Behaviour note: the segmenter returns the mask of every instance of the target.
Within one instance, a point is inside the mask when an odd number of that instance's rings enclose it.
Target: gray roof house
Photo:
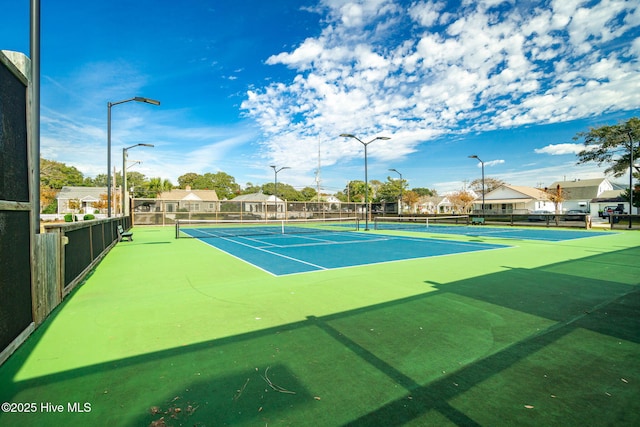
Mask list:
[[[268,214],[272,216],[275,211],[277,219],[285,216],[286,209],[285,201],[273,195],[269,195],[259,192],[258,193],[246,194],[238,196],[230,200],[231,203],[240,203],[239,209],[243,212],[263,218]]]
[[[58,214],[75,213],[84,213],[88,214],[101,213],[106,213],[106,207],[100,208],[101,201],[106,200],[107,191],[107,187],[87,187],[63,186],[56,198],[58,205]],[[73,201],[77,203],[74,207]]]
[[[188,185],[186,189],[175,189],[157,194],[156,202],[163,205],[163,211],[168,212],[188,211],[189,212],[214,212],[218,211],[219,201],[217,194],[215,190],[192,190]]]
[[[567,181],[558,181],[551,184],[550,189],[556,189],[559,185],[563,192],[565,200],[563,206],[565,210],[578,209],[578,210],[591,211],[591,204],[592,200],[599,197],[606,192],[614,190],[613,184],[605,178]]]

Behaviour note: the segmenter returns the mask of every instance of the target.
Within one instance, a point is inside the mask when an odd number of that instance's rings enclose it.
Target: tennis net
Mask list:
[[[176,238],[199,238],[222,237],[267,235],[311,233],[354,231],[359,230],[359,222],[357,218],[329,218],[323,219],[269,220],[251,220],[247,221],[241,220],[176,220]]]
[[[374,229],[379,230],[395,230],[418,231],[425,231],[430,227],[447,227],[464,226],[469,225],[469,215],[456,215],[454,216],[415,217],[376,217],[375,220]]]

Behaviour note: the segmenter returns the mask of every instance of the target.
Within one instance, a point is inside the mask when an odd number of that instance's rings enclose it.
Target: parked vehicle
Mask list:
[[[564,218],[567,221],[584,221],[587,214],[587,212],[580,210],[569,210],[566,214]]]
[[[615,214],[623,214],[625,213],[622,205],[618,205],[616,206],[606,206],[603,210],[602,214],[602,218],[608,218],[610,215]]]
[[[545,221],[548,219],[553,220],[554,216],[553,212],[548,211],[544,210],[533,210],[528,217],[528,221]]]

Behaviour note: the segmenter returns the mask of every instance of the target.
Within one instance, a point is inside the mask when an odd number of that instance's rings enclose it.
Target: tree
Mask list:
[[[83,174],[73,166],[67,166],[66,164],[59,162],[40,158],[40,184],[41,186],[60,190],[64,186],[83,186],[84,182]]]
[[[549,199],[554,203],[554,209],[556,214],[560,213],[559,212],[559,207],[562,202],[566,199],[566,195],[559,183],[555,189],[551,189],[545,188],[544,190],[547,194]],[[556,225],[558,225],[559,219],[558,215],[556,215],[555,218]]]
[[[454,208],[455,212],[463,213],[467,213],[471,207],[475,198],[471,193],[467,191],[461,190],[462,191],[455,192],[448,195],[447,198]]]
[[[420,198],[419,194],[412,190],[404,191],[402,199],[404,203],[410,207],[412,212],[415,212],[415,206],[418,202]]]
[[[233,198],[236,194],[240,192],[240,186],[235,182],[235,178],[224,172],[219,172],[215,173],[205,173],[203,176],[195,173],[188,173],[178,177],[179,187],[185,189],[189,187],[193,190],[215,190],[218,197],[221,200]]]
[[[369,201],[372,201],[378,198],[378,194],[383,184],[382,182],[378,180],[372,179],[373,180],[369,180]]]
[[[107,175],[105,174],[98,174],[93,180],[93,186],[98,187],[106,187],[107,185]]]
[[[184,189],[188,186],[189,186],[193,189],[197,189],[196,184],[197,179],[200,175],[190,172],[178,177],[178,184],[179,188]]]
[[[284,183],[278,182],[277,187],[277,197],[284,200],[291,201],[305,201],[304,197],[301,192],[297,191],[294,187],[288,184]],[[275,195],[275,183],[267,183],[262,186],[262,190],[264,194],[271,195]]]
[[[365,202],[365,185],[364,181],[354,180],[355,181],[350,181],[344,191],[347,195],[350,202]],[[369,190],[369,200],[371,200],[372,192],[370,187]]]
[[[438,191],[430,189],[426,188],[414,188],[410,190],[414,192],[420,197],[431,196],[436,196]]]
[[[488,193],[498,188],[503,185],[507,184],[502,180],[494,178],[489,178],[485,177],[484,182],[484,194]],[[470,183],[469,188],[479,195],[483,195],[483,183],[482,178],[477,178],[479,179],[475,179]]]
[[[544,190],[547,194],[549,199],[554,203],[555,213],[559,213],[559,207],[562,202],[566,199],[566,195],[562,187],[558,184],[554,189],[545,188]]]
[[[161,193],[165,191],[169,191],[174,187],[169,180],[163,180],[159,177],[156,178],[152,178],[147,182],[146,182],[144,186],[144,190],[146,194],[146,197],[155,198]]]
[[[57,212],[57,201],[56,197],[58,193],[58,190],[44,186],[40,186],[40,201],[41,209],[42,213],[47,214],[53,214]]]
[[[318,196],[316,189],[315,189],[311,187],[305,187],[300,191],[303,201],[313,201],[317,200],[317,196]]]
[[[612,174],[616,177],[622,176],[629,170],[630,162],[631,147],[633,146],[633,158],[637,160],[640,153],[640,147],[634,142],[640,140],[640,118],[634,117],[624,122],[619,123],[616,125],[607,125],[596,128],[592,128],[586,132],[579,132],[573,139],[577,141],[582,139],[585,147],[586,148],[577,154],[578,158],[577,164],[582,164],[592,162],[596,162],[599,166],[603,164],[609,164],[604,173]]]
[[[253,194],[257,193],[261,191],[261,187],[250,182],[246,182],[244,189],[239,193],[242,194]]]
[[[633,197],[633,207],[638,208],[636,209],[640,208],[640,184],[636,183],[634,186]],[[622,194],[621,192],[621,196],[625,201],[629,202],[630,198],[629,189],[627,188]]]
[[[406,181],[398,179],[392,179],[391,177],[387,177],[387,182],[381,183],[378,187],[375,199],[377,201],[395,202],[400,200],[401,195],[404,191]]]

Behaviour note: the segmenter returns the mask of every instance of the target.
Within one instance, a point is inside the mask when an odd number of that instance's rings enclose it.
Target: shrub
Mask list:
[[[65,222],[74,222],[74,218],[73,214],[65,214],[64,219]]]
[[[86,222],[86,220],[94,220],[95,218],[95,216],[91,214],[87,214],[86,215],[85,214],[83,218]]]

